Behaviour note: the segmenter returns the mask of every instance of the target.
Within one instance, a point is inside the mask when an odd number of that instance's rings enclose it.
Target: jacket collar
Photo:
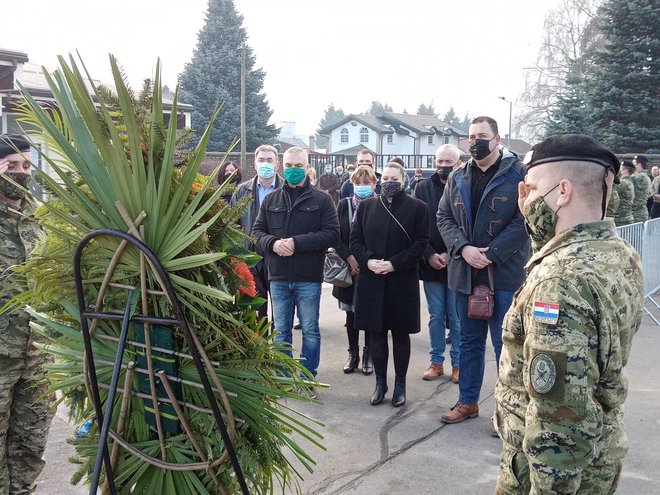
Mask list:
[[[500,163],[498,171],[495,174],[493,178],[494,179],[506,173],[513,165],[518,159],[517,155],[509,150],[505,148],[501,150],[502,154]],[[467,177],[472,173],[472,167],[477,167],[477,165],[472,157],[463,169],[463,175]]]
[[[594,240],[607,240],[618,237],[613,218],[607,218],[603,220],[594,222],[579,224],[560,232],[531,257],[526,266],[526,271],[534,265],[540,262],[542,259],[560,249],[569,245]]]

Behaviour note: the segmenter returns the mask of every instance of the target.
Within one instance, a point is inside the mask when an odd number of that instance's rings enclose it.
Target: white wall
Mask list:
[[[329,141],[329,147],[328,152],[333,153],[356,146],[356,145],[361,144],[373,151],[378,153],[378,134],[373,130],[356,121],[348,121],[345,125],[335,128],[332,132]],[[369,138],[369,142],[360,142],[360,129],[367,127]],[[342,143],[341,141],[341,129],[348,129],[348,143]],[[357,125],[352,125],[354,123]]]

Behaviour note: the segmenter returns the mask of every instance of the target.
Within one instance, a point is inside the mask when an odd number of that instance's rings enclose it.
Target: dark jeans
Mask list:
[[[499,360],[502,347],[502,327],[503,319],[511,304],[515,292],[495,290],[493,318],[486,320],[480,320],[468,318],[468,295],[456,293],[457,309],[461,325],[460,358],[459,393],[459,401],[468,404],[474,404],[478,403],[484,375],[486,340],[489,329],[496,358],[496,364],[499,365]]]

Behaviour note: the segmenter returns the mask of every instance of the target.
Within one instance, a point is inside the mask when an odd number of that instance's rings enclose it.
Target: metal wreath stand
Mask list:
[[[219,485],[214,468],[230,459],[243,495],[250,494],[232,442],[235,432],[235,422],[226,393],[213,369],[213,365],[194,332],[190,330],[182,308],[166,272],[155,255],[142,241],[143,230],[138,228],[145,216],[141,214],[133,223],[121,206],[117,204],[129,227],[129,233],[105,228],[92,231],[78,243],[74,256],[74,274],[85,353],[85,383],[89,397],[92,401],[100,429],[100,437],[89,495],[96,495],[101,473],[101,464],[105,466],[106,479],[101,492],[116,495],[113,470],[121,447],[148,463],[166,470],[182,471],[206,469],[222,493],[227,493],[226,487]],[[210,410],[186,403],[176,397],[171,382],[181,380],[160,370],[155,372],[151,350],[155,348],[158,353],[187,358],[194,361],[201,384],[185,383],[203,388],[210,405]],[[100,236],[110,236],[122,239],[109,265],[99,290],[96,303],[91,310],[85,300],[81,270],[81,257],[90,241]],[[153,457],[134,446],[122,437],[127,420],[130,395],[152,400],[160,449],[160,458]],[[168,462],[166,458],[164,436],[158,403],[171,404],[183,431],[187,434],[201,461],[181,464]],[[205,412],[213,415],[226,449],[218,459],[208,459],[188,424],[183,408]],[[139,249],[142,314],[131,314],[132,295],[135,287],[112,282],[112,276],[124,251],[129,244]],[[91,339],[117,341],[117,350],[110,384],[99,383],[96,372],[96,366]],[[190,355],[155,347],[151,344],[150,329],[152,325],[180,328],[189,346]],[[108,287],[128,290],[125,312],[101,312],[101,306]],[[174,318],[148,316],[148,296],[166,297],[173,310]],[[137,347],[146,354],[147,370],[136,368],[135,362],[123,363],[126,344]],[[120,338],[102,333],[95,333],[99,320],[121,321]],[[150,395],[132,390],[132,379],[135,372],[148,374]],[[144,324],[144,343],[127,342],[129,322]],[[113,406],[117,392],[123,394],[119,417],[115,429],[110,426]],[[162,290],[147,290],[147,264],[159,286]],[[220,396],[229,422],[228,430],[216,399],[216,394]],[[106,410],[103,411],[99,388],[107,389]],[[156,387],[158,379],[166,392],[167,397],[158,397]],[[117,388],[122,367],[126,369],[123,388]],[[107,446],[108,435],[113,441],[111,454]],[[111,365],[106,360],[98,364]],[[215,387],[211,387],[209,376]]]

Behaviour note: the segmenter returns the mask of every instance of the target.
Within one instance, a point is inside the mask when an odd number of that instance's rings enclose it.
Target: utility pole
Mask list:
[[[241,164],[244,173],[250,172],[247,170],[246,149],[246,102],[245,79],[245,57],[246,49],[244,44],[241,49],[241,66],[240,85],[241,89],[240,104],[240,111],[241,127],[240,142]]]
[[[507,100],[504,96],[499,96],[498,98],[508,103],[509,103],[509,130],[508,145],[509,149],[511,149],[512,129],[512,101]]]

